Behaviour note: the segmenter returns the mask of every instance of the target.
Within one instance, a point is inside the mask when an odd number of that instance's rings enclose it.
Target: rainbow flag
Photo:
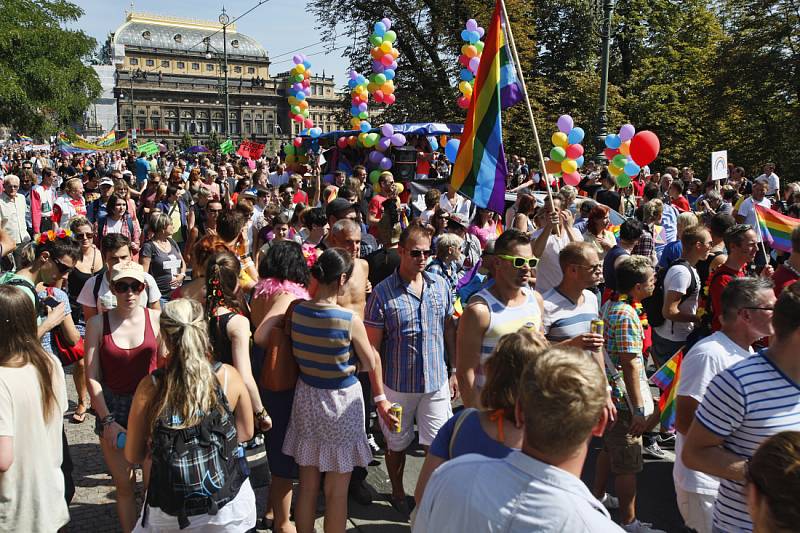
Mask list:
[[[683,355],[683,350],[679,350],[676,354],[671,357],[656,373],[651,376],[650,381],[656,385],[661,389],[661,394],[659,400],[660,421],[662,426],[667,429],[673,429],[676,417],[676,401],[681,366]]]
[[[769,244],[771,248],[789,253],[792,253],[791,238],[792,231],[800,224],[800,219],[798,219],[784,215],[773,210],[756,205],[756,212],[759,228],[764,241]]]
[[[495,6],[474,86],[473,95],[469,106],[451,181],[452,186],[480,207],[499,213],[505,213],[505,185],[508,172],[502,137],[502,112],[505,95],[506,105],[519,100],[517,78],[505,44],[504,30],[501,23],[502,17],[501,4],[498,0]]]

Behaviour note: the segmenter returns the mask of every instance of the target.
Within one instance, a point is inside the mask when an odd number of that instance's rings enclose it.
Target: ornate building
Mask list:
[[[223,140],[226,132],[234,139],[249,139],[274,145],[278,140],[285,140],[298,131],[298,125],[289,122],[287,96],[288,72],[271,76],[268,52],[255,39],[237,32],[234,22],[227,25],[223,41],[222,23],[202,21],[130,12],[126,16],[126,21],[111,35],[110,47],[116,69],[116,82],[114,93],[118,103],[118,129],[129,131],[135,127],[138,136],[176,143],[187,131],[196,142],[203,142],[213,130]],[[312,118],[325,132],[341,128],[336,122],[336,107],[341,105],[335,90],[333,76],[312,77],[312,94],[308,98]],[[225,50],[227,55],[229,113],[227,131],[225,125]]]

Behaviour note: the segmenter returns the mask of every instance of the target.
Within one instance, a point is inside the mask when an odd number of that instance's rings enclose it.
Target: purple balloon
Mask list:
[[[478,57],[474,57],[470,59],[469,64],[469,70],[474,74],[476,74],[478,70],[480,63],[480,58]]]
[[[372,63],[372,68],[373,72],[377,72],[379,70],[377,69],[381,69],[385,68],[383,64],[378,60],[373,60]]]
[[[406,139],[404,135],[400,133],[396,133],[391,136],[391,144],[396,147],[398,147],[402,146],[406,144]]]
[[[302,59],[301,55],[297,54],[299,55],[294,55],[292,59],[295,64],[299,64],[303,63],[303,59]]]
[[[391,29],[392,25],[392,22],[389,18],[385,17],[380,21],[385,25],[387,31]]]
[[[478,25],[475,19],[469,19],[466,23],[466,29],[470,31],[477,31]]]
[[[481,38],[483,38],[485,31],[483,27],[478,27],[477,30],[476,30],[480,37]]]
[[[380,163],[384,158],[382,153],[378,151],[371,151],[368,157],[370,162],[376,165]]]
[[[630,140],[634,137],[636,131],[634,126],[630,124],[626,124],[621,127],[619,132],[619,136],[622,142]]]
[[[306,96],[310,96],[311,95],[311,91],[310,87],[306,87],[308,88],[305,88],[303,92],[304,92]]]
[[[295,83],[291,86],[294,91],[298,91],[303,90],[303,86],[302,83]]]
[[[352,68],[349,72],[349,78],[352,80],[356,80],[358,76],[358,73],[353,69]]]
[[[385,67],[396,71],[398,66],[397,61],[395,60],[387,67]]]
[[[359,112],[364,112],[368,110],[368,106],[367,104],[363,102],[357,105]]]
[[[391,137],[394,133],[394,129],[392,125],[393,124],[386,123],[388,124],[383,124],[381,127],[381,132],[384,138],[385,137]]]
[[[384,137],[380,139],[376,145],[376,148],[382,152],[386,151],[391,145],[391,138],[389,137]]]
[[[564,132],[562,133],[568,134],[574,125],[574,121],[570,115],[564,114],[566,115],[561,115],[558,119],[557,124],[559,131]]]
[[[389,158],[385,157],[384,157],[380,160],[379,164],[380,168],[384,170],[389,170],[392,166],[392,162]]]

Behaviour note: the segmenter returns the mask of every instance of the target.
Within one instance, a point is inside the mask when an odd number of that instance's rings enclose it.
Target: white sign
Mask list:
[[[712,180],[720,180],[728,178],[728,166],[727,151],[725,150],[712,152],[711,160],[712,176]]]

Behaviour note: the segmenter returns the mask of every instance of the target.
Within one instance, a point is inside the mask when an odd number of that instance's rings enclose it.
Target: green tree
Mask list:
[[[179,142],[179,147],[181,150],[185,150],[195,145],[194,141],[192,137],[188,131],[184,131],[182,136]]]
[[[77,21],[83,12],[79,7],[64,0],[3,0],[2,5],[3,15],[0,19],[0,89],[0,122],[29,135],[46,135],[79,121],[92,100],[100,93],[100,83],[93,69],[81,60],[89,60],[97,42],[82,31],[64,29],[66,24]]]
[[[212,131],[209,135],[205,143],[206,148],[214,152],[218,150],[220,143],[220,141],[216,131]]]

